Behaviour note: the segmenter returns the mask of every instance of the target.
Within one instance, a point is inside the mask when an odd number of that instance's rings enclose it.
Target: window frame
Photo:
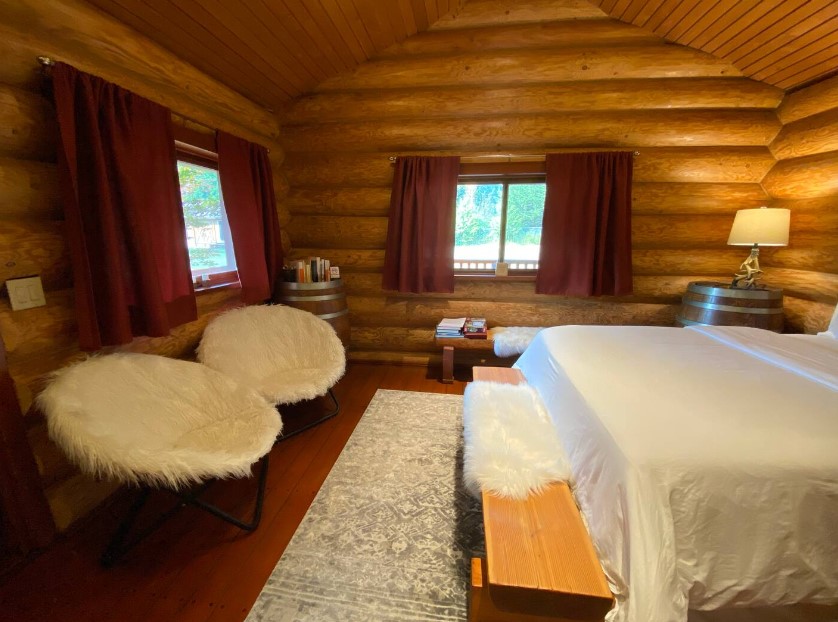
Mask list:
[[[500,235],[499,248],[499,258],[496,262],[505,262],[505,256],[507,212],[508,207],[507,202],[510,184],[526,184],[537,183],[546,184],[546,175],[543,161],[532,163],[515,163],[514,167],[507,163],[501,164],[471,165],[465,164],[461,166],[461,171],[457,181],[458,186],[468,184],[502,184]],[[494,275],[495,268],[471,268],[457,267],[457,263],[494,263],[485,261],[459,261],[455,259],[454,264],[455,276],[481,276]],[[508,272],[509,276],[536,276],[537,268],[514,269],[510,267]],[[532,167],[533,163],[541,166]]]
[[[211,144],[201,145],[190,144],[198,140],[187,142],[175,139],[176,160],[214,170],[218,173],[218,158],[217,153],[206,148]],[[190,272],[195,290],[200,291],[221,286],[240,285],[240,280],[238,270],[211,273],[207,273],[211,268],[193,270],[190,264]],[[226,208],[222,195],[220,199],[222,207],[222,213],[221,226],[228,239],[232,240]],[[228,262],[231,255],[235,261],[234,249],[226,249]],[[186,233],[184,229],[184,242],[186,239]],[[210,285],[202,285],[208,281]],[[201,282],[201,287],[195,284]]]

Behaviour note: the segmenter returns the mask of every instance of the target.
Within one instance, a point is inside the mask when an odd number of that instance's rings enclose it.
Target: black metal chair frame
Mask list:
[[[288,434],[282,434],[277,440],[277,442],[281,442],[299,434],[336,416],[340,410],[340,405],[331,387],[327,392],[332,401],[334,407],[329,412],[315,420]]]
[[[114,533],[100,560],[103,567],[110,567],[128,551],[160,527],[165,521],[187,505],[193,506],[203,510],[222,520],[248,532],[256,530],[261,520],[269,465],[269,453],[261,459],[262,463],[258,477],[258,485],[254,510],[250,522],[245,522],[212,504],[198,498],[215,480],[211,480],[201,485],[197,489],[183,492],[169,489],[161,489],[176,496],[179,500],[177,504],[157,518],[152,524],[136,533],[129,541],[129,534],[152,491],[157,490],[147,486],[142,486],[123,520]]]

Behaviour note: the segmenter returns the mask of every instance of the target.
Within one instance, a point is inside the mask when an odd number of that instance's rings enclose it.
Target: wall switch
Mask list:
[[[45,306],[46,302],[40,277],[39,276],[7,280],[6,284],[11,304],[12,310],[16,311],[36,307]]]

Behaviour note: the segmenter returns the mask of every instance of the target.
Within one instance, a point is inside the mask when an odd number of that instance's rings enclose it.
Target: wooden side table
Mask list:
[[[454,356],[455,349],[475,351],[494,351],[493,329],[489,329],[488,336],[486,339],[471,339],[463,337],[455,337],[435,338],[436,345],[442,347],[442,373],[441,382],[447,384],[453,383]]]
[[[765,287],[746,289],[732,288],[729,283],[709,282],[690,282],[682,300],[682,304],[676,318],[681,326],[699,325],[722,326],[742,326],[766,329],[777,332],[782,332],[784,323],[783,312],[783,289]]]

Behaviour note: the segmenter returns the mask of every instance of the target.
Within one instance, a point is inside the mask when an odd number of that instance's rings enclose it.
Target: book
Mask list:
[[[488,327],[485,318],[467,318],[463,330],[464,337],[472,339],[487,339],[488,335]]]
[[[466,318],[445,318],[436,326],[436,337],[461,337],[463,334],[463,329],[466,322]]]

